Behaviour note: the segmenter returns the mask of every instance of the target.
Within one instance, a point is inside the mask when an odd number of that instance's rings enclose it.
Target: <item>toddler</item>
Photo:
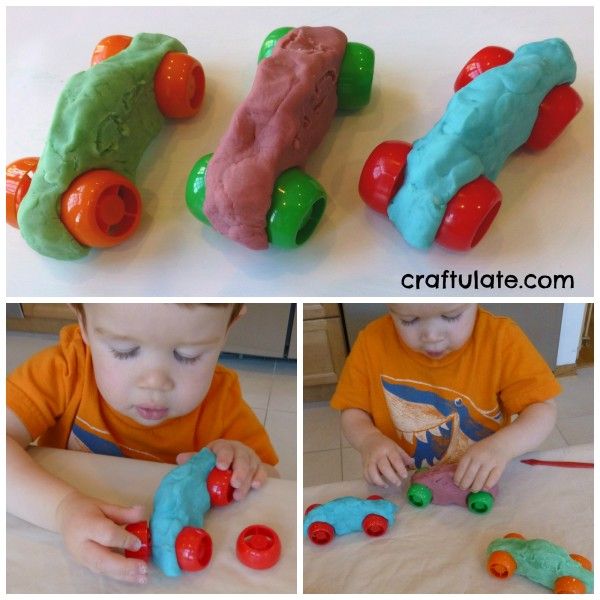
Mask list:
[[[331,403],[332,407],[342,411],[342,428],[348,440],[362,455],[364,477],[368,483],[386,487],[389,483],[398,486],[407,475],[407,467],[428,467],[440,462],[458,463],[454,482],[463,489],[481,490],[490,488],[498,481],[509,460],[538,447],[553,429],[557,411],[552,399],[560,393],[560,387],[548,366],[519,327],[508,318],[495,316],[473,304],[390,304],[388,314],[369,324],[359,335],[347,360]]]
[[[245,306],[232,304],[73,304],[79,323],[62,329],[58,346],[44,350],[16,369],[7,380],[7,511],[34,524],[61,533],[67,548],[74,558],[92,570],[125,581],[145,583],[147,570],[145,562],[112,552],[111,548],[138,550],[140,545],[138,538],[118,525],[143,520],[143,507],[118,507],[87,496],[37,466],[24,449],[36,439],[39,445],[179,464],[206,445],[216,453],[217,469],[233,469],[234,500],[242,500],[251,488],[259,487],[269,474],[276,475],[277,456],[261,423],[242,398],[236,373],[216,364],[231,325],[245,310]]]

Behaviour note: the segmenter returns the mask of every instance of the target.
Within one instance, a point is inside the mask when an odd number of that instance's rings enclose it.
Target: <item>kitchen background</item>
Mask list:
[[[249,303],[247,307],[247,314],[232,327],[228,340],[220,359],[220,363],[238,372],[244,397],[266,428],[280,458],[278,469],[282,478],[297,480],[297,467],[296,426],[297,420],[296,337],[296,304],[267,304]],[[35,304],[7,304],[7,330],[6,349],[7,373],[38,351],[57,342],[60,327],[75,321],[74,316],[67,304],[59,303],[39,303]]]
[[[303,429],[304,487],[344,480],[362,479],[361,455],[351,447],[341,432],[339,412],[329,408],[329,401],[348,352],[360,330],[369,322],[386,312],[386,304],[306,304],[303,309],[304,324]],[[593,439],[593,305],[552,303],[536,304],[496,304],[481,304],[491,312],[511,317],[520,325],[559,378],[564,392],[557,400],[558,410],[557,426],[540,449],[560,448],[569,445],[591,443]]]

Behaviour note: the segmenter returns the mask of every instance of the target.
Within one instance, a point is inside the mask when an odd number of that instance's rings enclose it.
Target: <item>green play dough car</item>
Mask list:
[[[508,534],[503,538],[494,539],[487,548],[488,558],[487,568],[489,573],[494,576],[503,579],[511,577],[514,572],[559,593],[593,593],[593,574],[589,560],[576,554],[570,554],[561,547],[542,539],[527,540],[518,534]]]
[[[205,79],[200,63],[186,53],[186,48],[177,40],[166,35],[141,33],[134,37],[112,36],[101,41],[94,54],[92,68],[75,75],[69,80],[58,101],[44,150],[40,159],[23,159],[7,166],[7,222],[18,227],[28,244],[40,254],[63,260],[77,259],[86,255],[91,247],[109,247],[121,242],[133,233],[141,219],[141,197],[132,181],[144,151],[160,130],[166,117],[188,117],[197,113],[203,100]]]

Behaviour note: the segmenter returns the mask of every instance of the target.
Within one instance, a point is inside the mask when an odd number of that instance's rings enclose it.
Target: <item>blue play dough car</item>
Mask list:
[[[329,543],[335,535],[342,535],[363,530],[368,536],[379,536],[385,533],[389,524],[393,524],[398,507],[393,503],[378,496],[371,496],[366,499],[348,496],[335,499],[323,504],[313,504],[306,509],[304,520],[304,533],[314,544],[321,545]]]
[[[582,106],[582,100],[569,85],[575,78],[576,66],[570,49],[563,40],[556,38],[523,45],[514,53],[499,47],[486,47],[472,58],[461,72],[455,85],[456,92],[447,107],[446,112],[430,132],[412,145],[396,141],[384,142],[373,151],[364,165],[358,190],[368,205],[387,214],[410,246],[427,249],[435,241],[449,249],[466,250],[475,246],[487,231],[500,207],[501,193],[493,183],[509,155],[522,146],[534,150],[544,149],[560,134]]]

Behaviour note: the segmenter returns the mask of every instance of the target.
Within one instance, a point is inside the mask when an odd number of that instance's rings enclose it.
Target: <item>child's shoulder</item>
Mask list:
[[[496,315],[480,307],[479,306],[476,328],[479,334],[488,338],[492,335],[500,338],[500,336],[510,338],[523,335],[522,330],[516,322],[508,316]]]

